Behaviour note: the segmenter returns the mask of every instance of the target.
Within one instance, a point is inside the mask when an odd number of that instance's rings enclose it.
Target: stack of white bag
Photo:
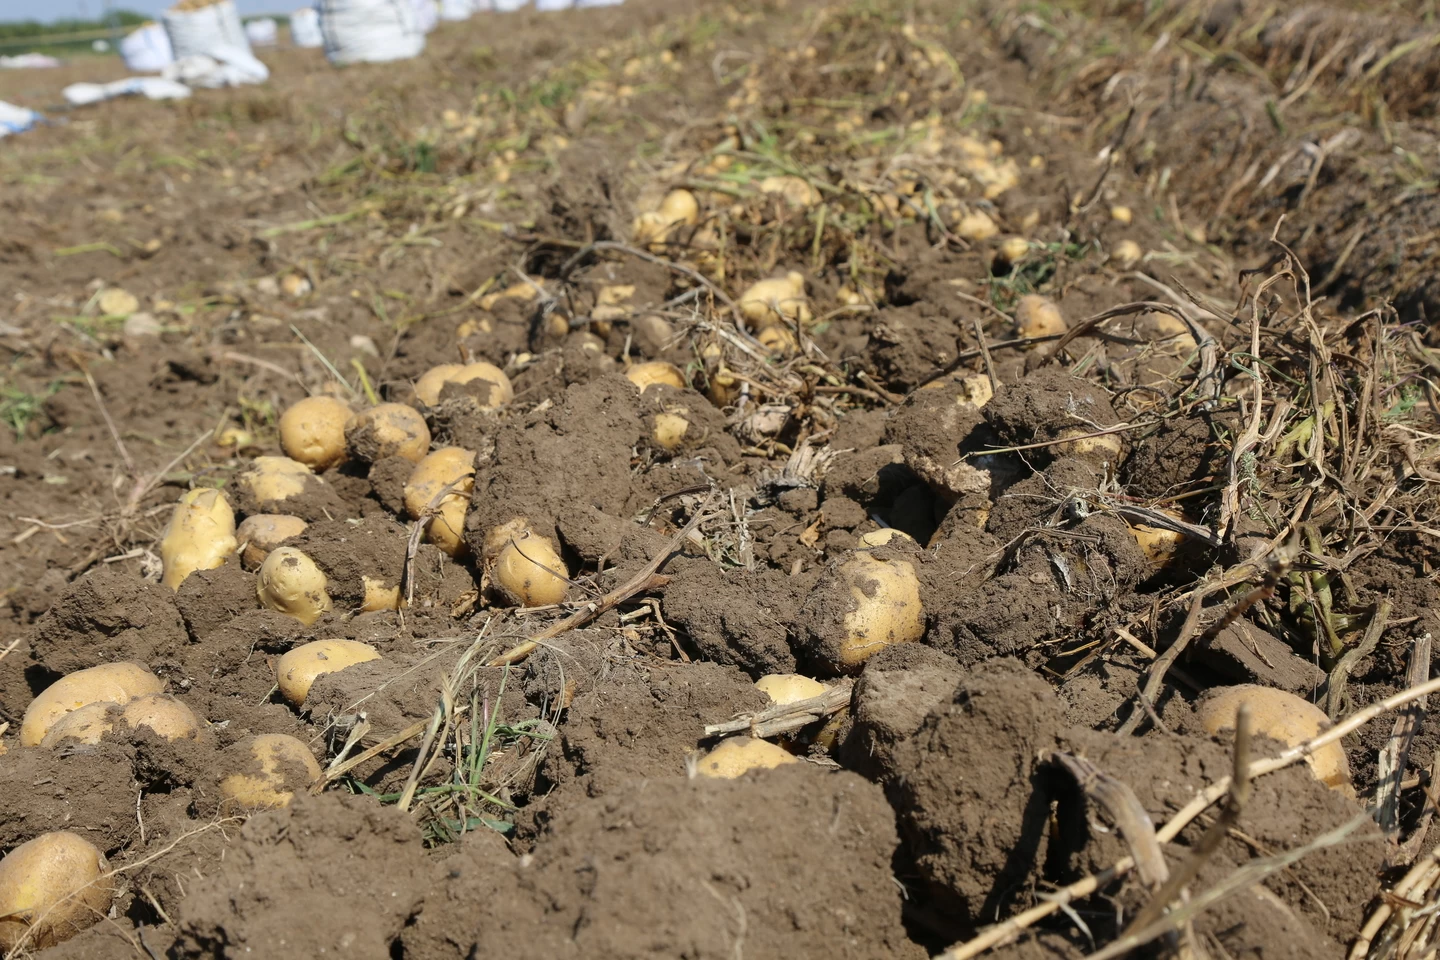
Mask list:
[[[439,19],[436,0],[412,0],[417,28],[423,33],[428,34],[436,28]]]
[[[266,17],[252,20],[244,24],[244,29],[248,40],[252,46],[259,47],[275,46],[278,38],[278,24],[273,18]]]
[[[293,11],[289,19],[291,41],[296,47],[307,48],[321,47],[325,42],[321,31],[319,14],[312,6]]]
[[[153,22],[144,25],[120,40],[119,49],[128,70],[144,73],[159,72],[175,60],[169,36],[164,26]]]
[[[425,48],[425,35],[416,19],[413,0],[317,0],[326,55],[332,63],[384,62],[415,57]]]
[[[180,68],[175,76],[166,75],[192,86],[217,87],[266,82],[269,76],[268,68],[252,55],[249,41],[233,0],[227,0],[198,6],[191,0],[164,12],[162,16],[177,62],[171,66]]]
[[[476,9],[473,0],[441,0],[439,14],[440,20],[453,22],[466,20],[472,16]]]

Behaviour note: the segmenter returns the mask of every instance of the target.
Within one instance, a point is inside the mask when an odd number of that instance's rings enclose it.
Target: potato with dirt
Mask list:
[[[913,544],[908,549],[897,541],[880,546],[857,549],[849,557],[832,565],[804,603],[796,629],[799,653],[827,675],[857,674],[867,659],[888,646],[916,642],[926,633]]]
[[[139,697],[162,692],[164,685],[162,681],[142,665],[130,661],[100,665],[68,674],[50,685],[29,704],[22,720],[19,737],[22,746],[39,746],[50,729],[70,713],[95,703],[126,704]]]
[[[107,916],[116,888],[105,855],[87,840],[70,831],[60,831],[41,835],[13,849],[0,862],[0,950],[9,951],[27,948],[39,951],[62,942]]]
[[[353,414],[349,405],[333,397],[320,395],[304,399],[287,408],[280,418],[279,427],[282,448],[288,457],[317,471],[324,471],[344,461],[348,454],[346,443],[345,427]]]
[[[304,790],[321,777],[323,771],[304,743],[292,736],[277,734],[261,734],[235,744],[220,754],[221,769],[229,771],[219,782],[219,790],[223,799],[222,810],[236,813],[287,806],[296,792]]]
[[[474,484],[475,453],[458,447],[445,447],[432,452],[417,463],[404,487],[404,499],[407,512],[412,519],[425,521],[425,533],[428,540],[453,557],[464,549],[463,533],[470,494]]]
[[[217,489],[197,488],[186,492],[177,504],[160,546],[163,569],[162,584],[176,590],[193,571],[213,569],[223,564],[226,558],[234,554],[238,546],[234,513],[224,494]]]
[[[397,403],[382,403],[353,415],[344,425],[344,437],[351,455],[362,462],[372,464],[387,457],[398,456],[417,464],[430,450],[431,434],[423,416],[411,406]]]
[[[283,546],[271,551],[260,568],[256,587],[258,598],[263,606],[294,618],[307,626],[313,623],[331,609],[332,603],[327,588],[327,577],[309,556],[294,547]]]
[[[296,647],[279,658],[274,665],[280,695],[295,708],[302,708],[314,680],[322,675],[343,670],[347,667],[380,658],[380,653],[371,645],[355,641],[340,639],[316,640]]]

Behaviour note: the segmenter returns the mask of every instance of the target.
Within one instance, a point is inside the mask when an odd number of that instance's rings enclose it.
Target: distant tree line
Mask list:
[[[99,20],[68,18],[45,23],[33,20],[0,22],[0,40],[22,41],[28,38],[60,34],[79,33],[106,30],[118,24],[121,28],[132,28],[153,19],[127,10],[119,10],[112,14],[113,20]]]

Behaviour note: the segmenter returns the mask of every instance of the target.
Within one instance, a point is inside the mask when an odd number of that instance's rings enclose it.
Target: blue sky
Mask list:
[[[59,18],[77,17],[96,18],[104,11],[104,0],[0,0],[0,20],[30,20],[50,21]],[[242,14],[285,12],[306,4],[308,0],[236,0]],[[154,15],[174,4],[175,0],[115,0],[115,6],[144,14]]]

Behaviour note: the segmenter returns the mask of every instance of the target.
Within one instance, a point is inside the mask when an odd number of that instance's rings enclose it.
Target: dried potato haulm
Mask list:
[[[527,526],[511,534],[499,549],[490,570],[492,582],[505,601],[516,606],[529,607],[551,605],[563,602],[568,588],[568,571],[557,548],[549,539],[535,532]]]
[[[162,583],[174,590],[194,571],[218,568],[237,548],[236,528],[233,510],[221,490],[198,488],[186,492],[177,503],[160,546],[163,569]]]
[[[38,746],[52,727],[65,715],[93,703],[125,704],[138,697],[158,693],[163,689],[163,682],[139,663],[119,662],[96,666],[69,674],[49,686],[31,702],[24,715],[19,736],[21,746]]]
[[[509,377],[499,368],[483,361],[464,365],[454,364],[444,364],[431,369],[421,376],[414,386],[415,397],[429,408],[438,404],[444,387],[451,384],[464,387],[473,383],[477,386],[469,388],[482,409],[495,409],[511,401],[515,395]]]
[[[322,776],[322,769],[304,743],[294,737],[277,734],[262,734],[236,744],[222,753],[224,768],[235,770],[220,781],[219,788],[224,801],[222,810],[253,810],[288,806],[295,791],[304,789]]]
[[[779,766],[799,762],[796,757],[781,747],[764,740],[741,737],[733,737],[724,741],[702,757],[696,762],[695,771],[701,776],[720,779],[736,779],[753,770],[772,769]]]
[[[336,398],[324,396],[316,396],[304,399],[290,406],[279,419],[279,429],[282,448],[288,457],[319,472],[345,461],[347,454],[345,427],[352,415],[351,407]]]
[[[258,569],[270,552],[286,540],[301,535],[308,525],[304,520],[290,515],[270,514],[257,514],[248,517],[238,525],[235,535],[240,546],[242,566],[250,570]]]
[[[345,439],[351,454],[355,459],[368,463],[392,456],[399,456],[413,463],[419,462],[430,449],[431,434],[423,416],[411,406],[398,403],[383,403],[351,416],[344,428]]]
[[[340,671],[352,665],[381,658],[377,650],[368,644],[344,639],[316,640],[292,649],[279,658],[275,668],[280,694],[296,709],[302,706],[315,679],[324,674]]]
[[[856,674],[867,658],[889,645],[918,641],[923,636],[925,625],[918,578],[912,562],[897,557],[883,560],[868,548],[855,551],[847,560],[835,566],[817,583],[802,608],[800,642],[806,653],[824,671],[837,674]],[[889,552],[896,548],[893,543],[879,549]]]
[[[21,944],[36,951],[61,943],[106,916],[115,893],[106,858],[98,848],[73,832],[59,831],[40,835],[14,848],[0,863],[0,951],[9,952]]]
[[[1237,711],[1242,704],[1249,704],[1253,733],[1265,735],[1291,748],[1315,737],[1330,726],[1330,720],[1319,707],[1288,692],[1258,685],[1245,684],[1211,690],[1197,703],[1197,714],[1206,731],[1213,736],[1234,728]],[[1305,759],[1315,777],[1327,786],[1347,796],[1355,796],[1347,756],[1341,743],[1335,741],[1320,748]]]
[[[260,568],[256,589],[258,598],[265,607],[290,616],[307,625],[319,619],[332,605],[327,589],[327,578],[310,557],[294,547],[279,547],[270,553]]]

